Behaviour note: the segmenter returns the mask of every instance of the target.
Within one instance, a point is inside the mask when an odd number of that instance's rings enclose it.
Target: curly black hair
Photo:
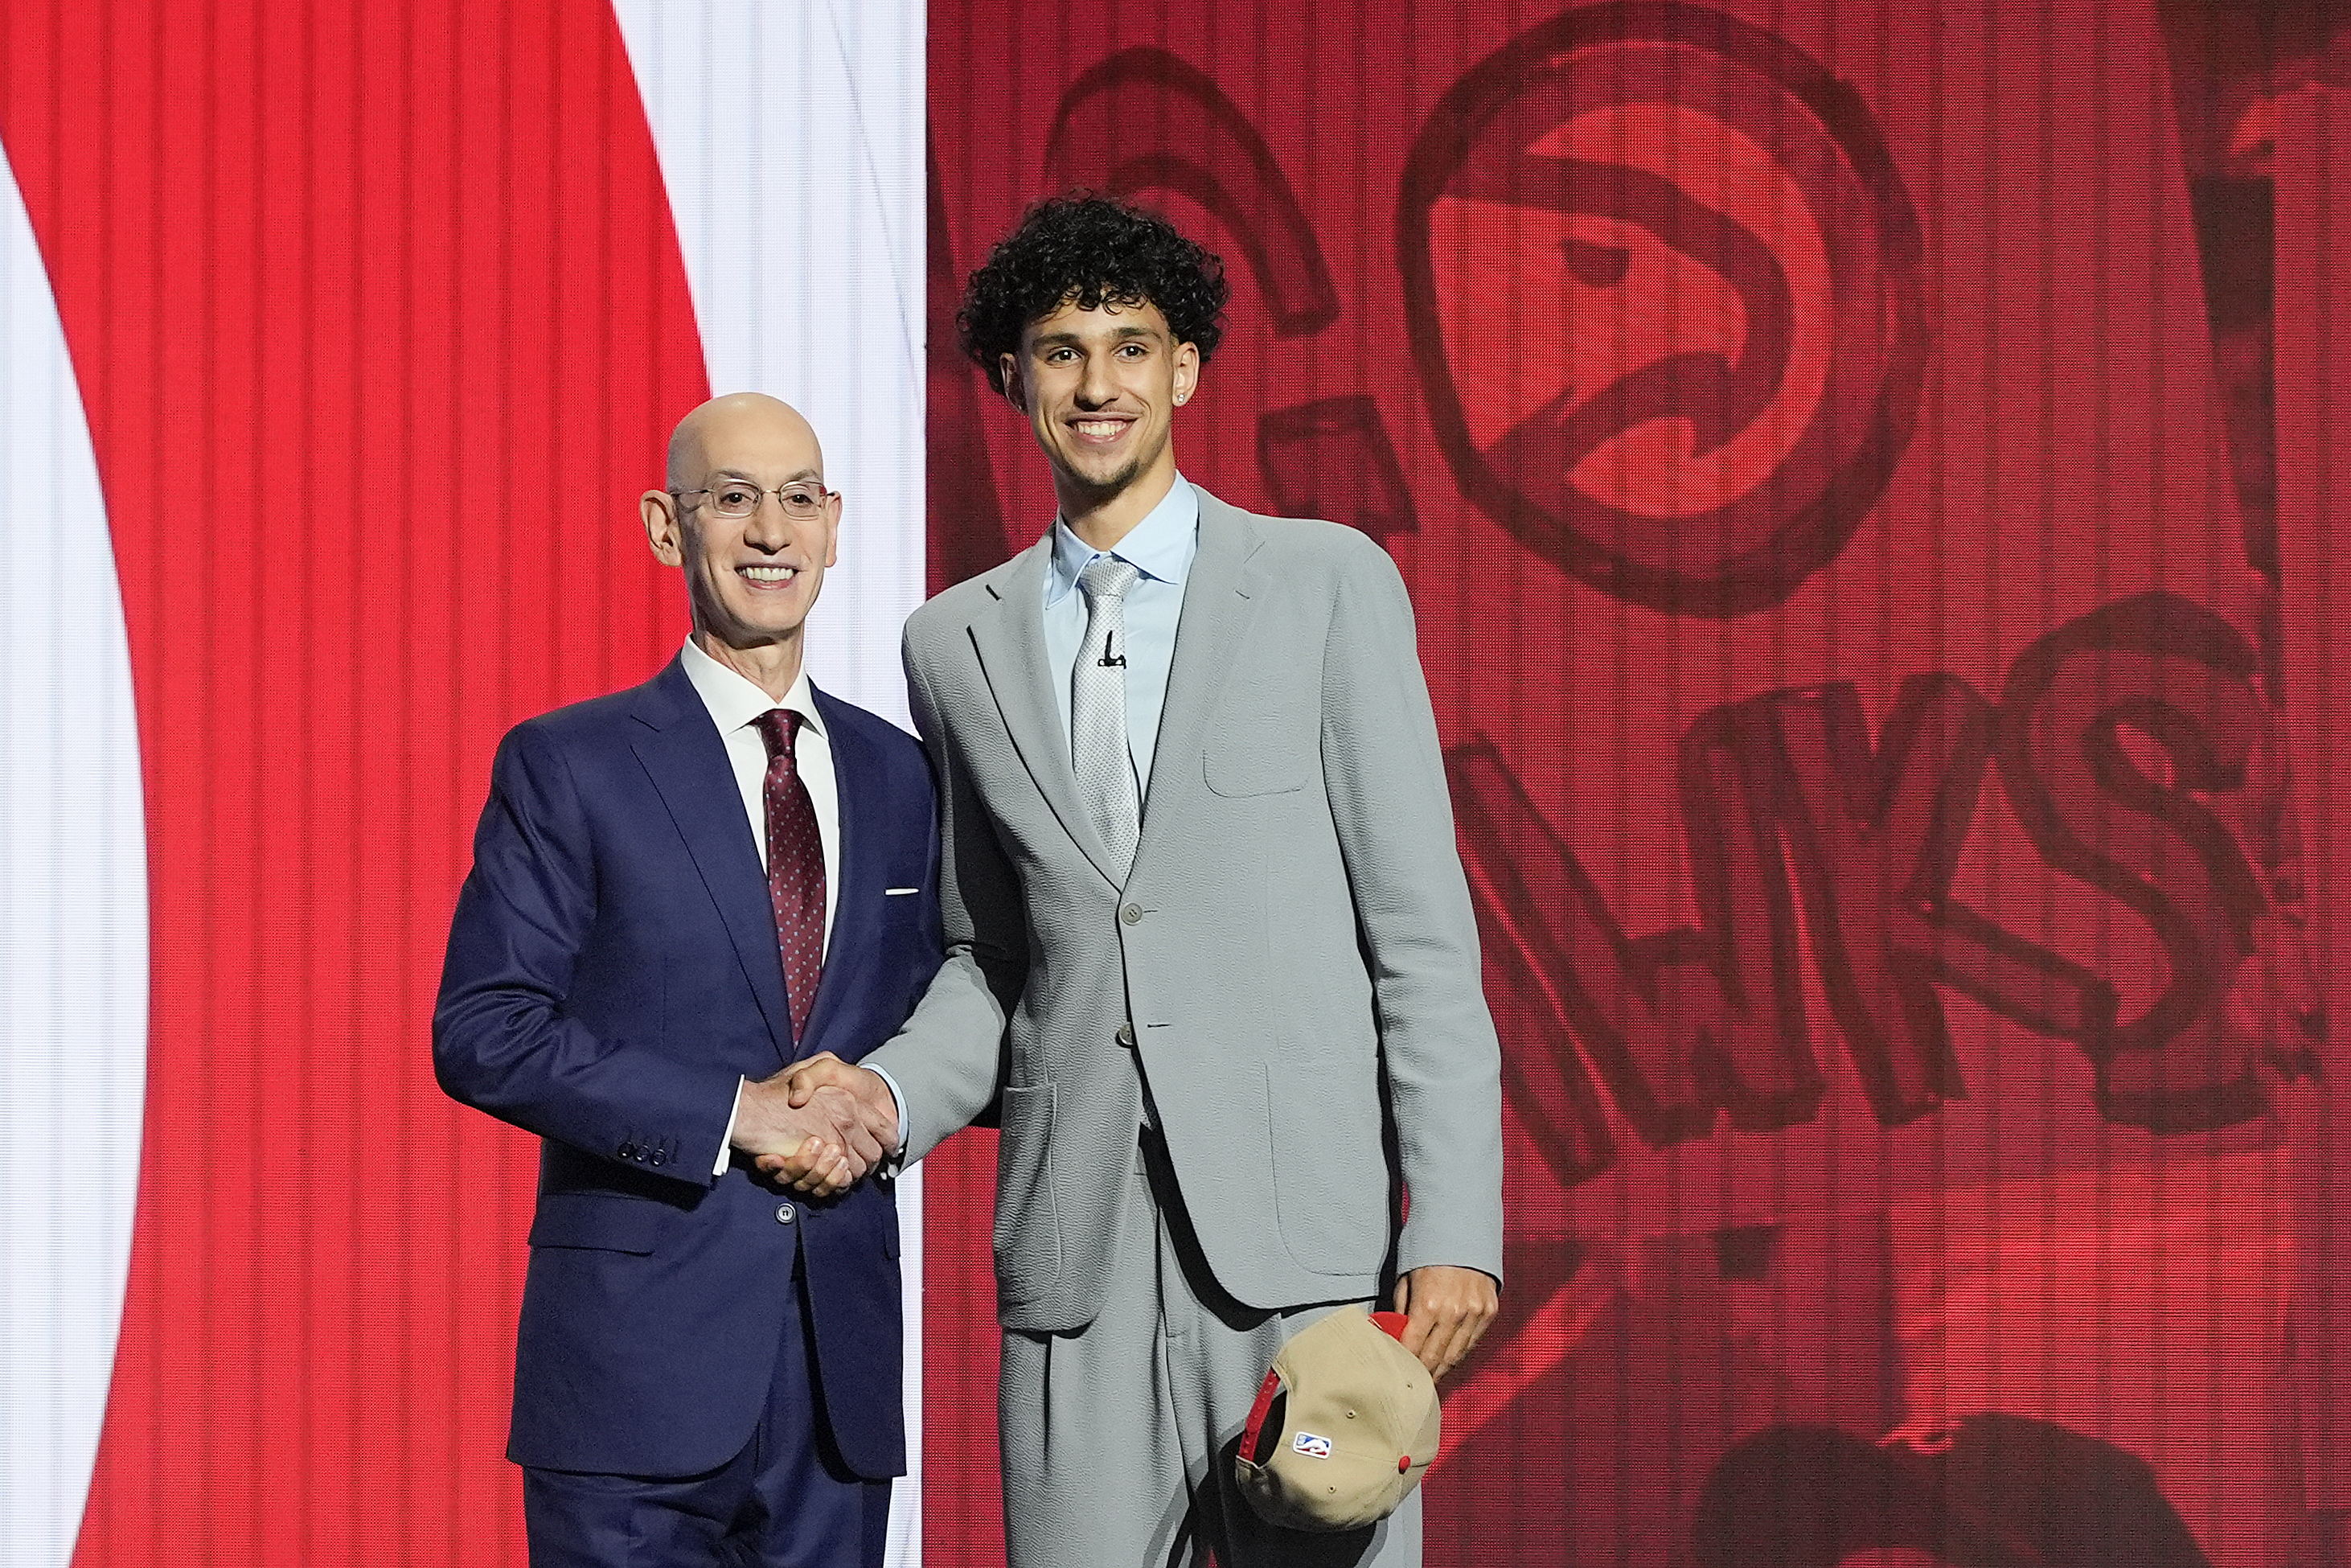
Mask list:
[[[1019,226],[995,246],[986,265],[970,275],[957,317],[962,350],[981,366],[997,392],[1004,391],[1000,356],[1018,351],[1023,329],[1073,298],[1081,309],[1151,303],[1164,314],[1176,341],[1196,344],[1203,362],[1211,356],[1222,334],[1222,314],[1229,294],[1221,259],[1180,234],[1168,221],[1116,198],[1080,190],[1038,202],[1028,210]]]

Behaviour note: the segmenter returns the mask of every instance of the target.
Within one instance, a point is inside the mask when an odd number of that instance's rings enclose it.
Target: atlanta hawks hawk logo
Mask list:
[[[1838,552],[1883,491],[1914,426],[1925,360],[1918,223],[1869,112],[1857,95],[1786,40],[1701,5],[1645,3],[1583,7],[1557,16],[1484,61],[1443,99],[1416,143],[1404,184],[1399,240],[1416,361],[1440,441],[1466,495],[1539,553],[1593,586],[1626,601],[1674,612],[1731,616],[1779,604]]]

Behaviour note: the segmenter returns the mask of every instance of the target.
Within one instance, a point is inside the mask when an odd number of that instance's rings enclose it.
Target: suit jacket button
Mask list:
[[[1131,1022],[1121,1023],[1116,1032],[1116,1042],[1122,1047],[1131,1049],[1135,1045],[1135,1036]]]
[[[617,1156],[623,1159],[632,1160],[637,1157],[637,1150],[633,1142],[622,1142],[616,1151]]]
[[[1132,925],[1139,923],[1143,916],[1144,911],[1139,904],[1130,903],[1121,909],[1121,917],[1125,924]]]
[[[783,1203],[777,1208],[776,1217],[779,1224],[789,1225],[794,1222],[796,1216],[795,1207],[789,1203]]]

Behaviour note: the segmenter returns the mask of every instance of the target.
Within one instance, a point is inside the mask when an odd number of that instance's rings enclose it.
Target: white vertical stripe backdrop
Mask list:
[[[757,389],[786,399],[810,418],[825,448],[828,483],[844,494],[840,566],[830,571],[810,638],[810,674],[825,688],[904,725],[907,721],[898,653],[900,626],[924,595],[925,553],[923,382],[925,188],[923,165],[926,7],[917,0],[763,2],[759,0],[614,0],[661,162],[715,392]],[[917,1565],[921,1548],[921,1188],[918,1169],[899,1182],[904,1269],[909,1473],[894,1492],[889,1562],[896,1568]]]
[[[828,482],[845,494],[841,565],[829,575],[810,647],[815,676],[831,690],[904,724],[906,716],[898,654],[899,626],[922,596],[924,559],[922,353],[924,336],[924,6],[901,0],[855,5],[713,0],[695,5],[620,0],[615,4],[661,160],[715,392],[756,389],[785,398],[810,418],[825,447]]]
[[[13,174],[0,154],[0,470],[9,476],[10,500],[0,511],[0,1562],[57,1568],[69,1562],[90,1481],[120,1323],[137,1193],[147,1056],[148,908],[140,747],[124,615],[93,449],[51,287]]]

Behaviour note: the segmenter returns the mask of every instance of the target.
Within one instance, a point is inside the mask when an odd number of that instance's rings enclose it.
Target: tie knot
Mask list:
[[[754,721],[761,732],[771,761],[779,755],[789,757],[794,755],[797,731],[803,720],[803,716],[794,710],[776,706],[764,712]]]
[[[1078,580],[1090,607],[1103,601],[1121,601],[1140,577],[1139,569],[1129,562],[1109,555],[1096,557],[1082,571]]]

